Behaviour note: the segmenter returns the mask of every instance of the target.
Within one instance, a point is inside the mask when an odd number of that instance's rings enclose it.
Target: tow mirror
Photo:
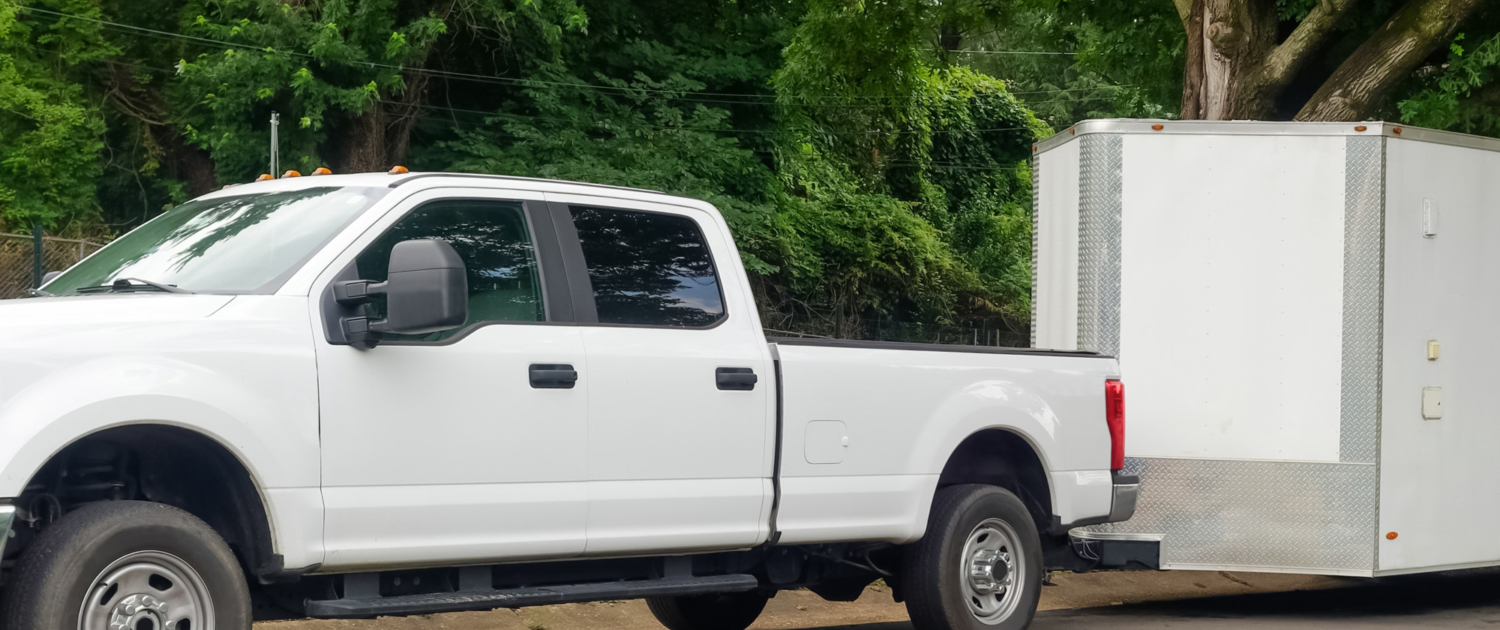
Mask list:
[[[415,239],[397,243],[390,254],[387,281],[352,280],[334,283],[334,298],[343,305],[366,304],[373,296],[384,294],[386,298],[386,317],[375,321],[364,316],[342,318],[345,335],[356,345],[372,347],[378,342],[381,333],[422,334],[451,329],[462,325],[468,317],[467,273],[462,259],[447,241],[432,239]]]

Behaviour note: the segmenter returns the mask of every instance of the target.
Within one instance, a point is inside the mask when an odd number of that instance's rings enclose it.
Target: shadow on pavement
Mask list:
[[[1292,628],[1317,627],[1336,619],[1341,627],[1446,626],[1456,622],[1467,628],[1476,623],[1486,627],[1500,627],[1500,570],[1386,578],[1344,588],[1201,598],[1122,605],[1099,608],[1038,612],[1034,630],[1083,626],[1110,628],[1162,627],[1161,622],[1174,622],[1169,627],[1256,628]],[[828,626],[816,630],[912,630],[909,622]]]

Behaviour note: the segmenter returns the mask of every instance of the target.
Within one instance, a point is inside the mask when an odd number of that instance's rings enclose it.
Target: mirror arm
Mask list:
[[[355,347],[369,349],[378,345],[387,329],[386,320],[374,320],[362,315],[340,318],[340,325],[343,329],[344,337]],[[360,279],[336,282],[332,285],[335,302],[347,307],[358,307],[369,302],[374,296],[386,293],[387,283]]]
[[[353,306],[368,303],[374,296],[386,293],[387,283],[362,280],[339,281],[333,284],[334,295],[335,299],[340,305]]]

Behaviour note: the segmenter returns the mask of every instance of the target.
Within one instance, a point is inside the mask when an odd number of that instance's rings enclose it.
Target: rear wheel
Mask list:
[[[42,630],[250,630],[251,614],[246,582],[230,549],[214,531],[197,518],[177,508],[155,503],[124,501],[84,505],[43,532],[23,554],[18,567],[0,602],[0,627]]]
[[[769,598],[767,594],[755,591],[736,593],[648,598],[647,603],[650,610],[660,623],[670,630],[743,630],[751,625],[763,610]]]
[[[907,606],[913,625],[919,630],[1019,630],[1029,626],[1041,593],[1042,566],[1040,540],[1032,515],[1014,494],[995,486],[968,484],[945,488],[936,495],[926,536],[905,549],[902,583],[907,595]]]

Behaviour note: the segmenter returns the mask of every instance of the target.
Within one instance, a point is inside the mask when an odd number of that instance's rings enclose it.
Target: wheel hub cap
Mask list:
[[[969,579],[971,587],[978,593],[991,594],[1002,590],[1009,586],[1011,582],[1010,567],[1008,554],[992,549],[978,549],[970,556],[970,574]]]
[[[110,630],[134,630],[145,627],[160,628],[164,627],[164,621],[167,617],[167,607],[165,603],[149,595],[140,594],[126,597],[117,604],[111,614],[109,626]]]
[[[1006,619],[1017,609],[1026,568],[1016,542],[1020,538],[1010,525],[997,519],[989,519],[977,525],[967,538],[963,550],[961,584],[967,607],[976,619],[988,625],[998,624]]]
[[[81,606],[78,625],[79,630],[213,630],[213,607],[207,586],[197,571],[180,558],[164,552],[147,551],[130,554],[111,563],[99,574]]]

